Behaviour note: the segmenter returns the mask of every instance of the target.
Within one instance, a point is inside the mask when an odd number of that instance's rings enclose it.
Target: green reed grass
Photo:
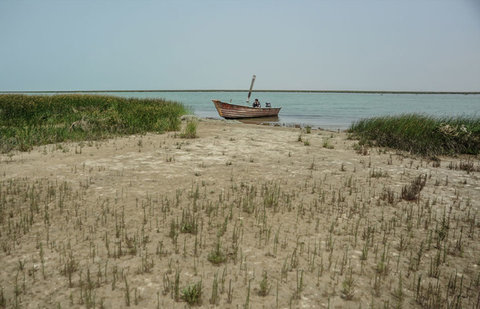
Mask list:
[[[384,147],[389,147],[423,155],[430,155],[475,154],[480,153],[480,117],[476,116],[468,117],[436,117],[424,115],[412,114],[403,114],[405,115],[377,117],[359,120],[351,125],[349,131],[354,137],[359,139],[361,144],[374,144]]]
[[[197,130],[198,122],[195,120],[191,120],[189,121],[188,121],[185,127],[180,135],[180,137],[185,138],[196,138],[197,136]]]
[[[150,132],[161,132],[179,130],[180,126],[180,116],[188,112],[182,104],[161,99],[147,99],[125,98],[110,96],[69,94],[65,95],[27,95],[8,94],[0,96],[0,152],[7,152],[12,150],[29,151],[33,146],[68,141],[96,140],[117,135],[134,134]]]

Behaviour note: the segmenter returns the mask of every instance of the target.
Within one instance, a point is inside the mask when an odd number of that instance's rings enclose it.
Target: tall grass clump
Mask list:
[[[364,119],[358,121],[352,124],[348,131],[355,137],[359,139],[361,145],[370,143],[378,146],[387,147],[408,151],[415,154],[428,155],[480,154],[480,117],[436,117],[424,115],[412,114],[405,114],[397,116],[387,116]]]
[[[196,138],[197,136],[197,128],[198,124],[197,120],[190,120],[186,123],[185,127],[180,135],[183,138]]]
[[[65,95],[28,95],[6,94],[0,96],[0,152],[7,152],[13,150],[26,151],[37,145],[69,141],[96,140],[117,135],[133,134],[151,132],[162,132],[180,130],[180,116],[188,112],[182,104],[161,99],[147,99],[125,98],[110,96],[69,94]]]

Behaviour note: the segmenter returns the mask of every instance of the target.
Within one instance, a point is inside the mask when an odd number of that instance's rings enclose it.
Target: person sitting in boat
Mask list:
[[[254,99],[256,100],[253,102],[253,107],[259,108],[260,106],[261,108],[260,101],[259,103],[258,99]]]

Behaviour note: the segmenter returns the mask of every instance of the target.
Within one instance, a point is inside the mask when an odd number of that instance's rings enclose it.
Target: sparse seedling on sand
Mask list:
[[[342,291],[341,289],[342,297],[348,300],[352,300],[355,294],[355,281],[353,278],[353,273],[351,268],[350,270],[345,277],[342,283]]]
[[[478,158],[473,156],[441,157],[446,163],[434,166],[432,157],[418,157],[404,152],[368,145],[368,154],[358,154],[353,142],[343,133],[302,134],[311,142],[309,148],[296,141],[298,128],[272,128],[206,120],[201,122],[202,138],[192,141],[177,138],[172,134],[149,134],[85,143],[80,151],[69,143],[61,147],[72,151],[62,153],[54,144],[31,149],[31,153],[15,153],[0,156],[0,276],[0,307],[52,307],[119,308],[123,307],[154,308],[198,307],[279,308],[321,307],[340,308],[477,308],[480,297],[480,232]],[[327,150],[322,145],[326,140],[336,147]]]
[[[259,290],[258,294],[261,296],[266,296],[268,295],[270,291],[271,285],[268,279],[268,275],[266,271],[264,271],[262,277],[262,279],[259,285]]]
[[[188,286],[183,289],[181,298],[190,305],[200,305],[201,303],[202,287],[202,282],[200,281],[196,283]]]
[[[217,239],[217,241],[215,245],[215,249],[211,251],[208,255],[207,259],[213,264],[217,265],[222,263],[225,262],[226,258],[226,257],[222,250],[221,251],[220,239]]]

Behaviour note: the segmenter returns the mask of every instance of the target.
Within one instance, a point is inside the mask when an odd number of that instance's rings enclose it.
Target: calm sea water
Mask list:
[[[480,95],[476,94],[463,95],[455,94],[368,94],[346,93],[313,93],[253,92],[250,103],[257,97],[264,107],[264,102],[270,102],[273,107],[282,107],[279,116],[278,123],[286,125],[300,124],[329,129],[346,129],[354,122],[363,118],[385,115],[395,115],[409,113],[417,113],[438,116],[468,116],[473,115],[480,116]],[[117,92],[103,93],[125,97],[148,98],[163,98],[180,102],[191,109],[197,116],[204,117],[220,118],[211,100],[216,99],[237,104],[245,104],[247,92]]]

